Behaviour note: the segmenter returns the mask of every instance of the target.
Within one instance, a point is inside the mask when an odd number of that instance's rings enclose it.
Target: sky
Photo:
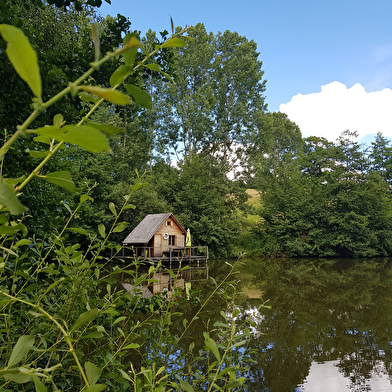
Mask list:
[[[170,30],[170,15],[176,26],[194,25],[200,22],[206,26],[207,31],[217,32],[234,31],[256,42],[260,54],[259,58],[263,63],[264,77],[267,81],[265,96],[269,111],[282,111],[299,126],[304,136],[321,136],[333,141],[346,129],[359,132],[360,141],[368,141],[379,131],[385,136],[392,137],[392,0],[252,0],[248,1],[218,0],[202,0],[187,2],[177,0],[149,1],[111,0],[111,5],[104,3],[99,10],[102,15],[119,13],[128,17],[132,24],[131,28],[138,30],[143,34],[150,29],[157,31]]]

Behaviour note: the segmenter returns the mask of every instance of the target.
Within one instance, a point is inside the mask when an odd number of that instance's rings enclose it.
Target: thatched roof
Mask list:
[[[123,244],[147,244],[157,231],[166,221],[170,217],[172,218],[183,232],[185,234],[187,233],[182,226],[174,216],[172,213],[163,213],[159,214],[151,214],[147,215],[131,233],[124,239]]]

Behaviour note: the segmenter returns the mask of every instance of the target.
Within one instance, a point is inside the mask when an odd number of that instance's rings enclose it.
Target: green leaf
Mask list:
[[[128,318],[124,316],[120,316],[122,317],[119,317],[111,324],[114,325]]]
[[[97,129],[103,132],[109,136],[110,137],[115,135],[119,133],[125,133],[125,129],[123,128],[116,127],[112,125],[108,124],[101,124],[89,122],[86,125]]]
[[[105,89],[100,87],[94,86],[81,86],[80,88],[85,91],[89,92],[93,94],[117,105],[126,105],[131,103],[131,101],[129,97],[119,91],[110,89]]]
[[[30,156],[34,158],[45,158],[49,153],[49,151],[40,151],[30,150],[29,153]]]
[[[89,235],[88,231],[86,229],[77,227],[68,227],[67,229],[83,235]]]
[[[50,173],[45,176],[45,180],[51,183],[55,184],[64,188],[72,192],[75,192],[79,190],[79,188],[76,188],[71,175],[70,172],[66,171],[59,171],[61,172],[56,172]]]
[[[12,235],[20,228],[18,228],[14,226],[5,225],[1,225],[0,228],[0,234],[8,235]]]
[[[53,124],[56,128],[57,126],[59,129],[62,124],[64,120],[62,115],[60,114],[56,114],[53,119]]]
[[[123,222],[121,222],[117,224],[113,230],[114,233],[118,233],[123,231],[127,228],[128,224],[129,223]]]
[[[133,381],[129,375],[121,369],[119,369],[120,372],[124,379],[125,378],[127,380],[132,382]]]
[[[219,362],[220,360],[220,354],[217,346],[215,341],[209,337],[208,333],[204,332],[203,334],[205,339],[205,345],[206,349],[211,350],[214,355]]]
[[[132,343],[128,345],[121,348],[121,350],[132,349],[136,349],[140,347],[140,345],[136,343]]]
[[[149,69],[154,71],[161,72],[161,68],[158,64],[154,63],[149,63],[151,64],[146,64],[143,66]]]
[[[8,367],[12,367],[26,357],[29,351],[30,351],[33,346],[34,342],[34,336],[30,335],[22,335],[18,340],[15,346],[12,351],[10,358],[8,362]]]
[[[74,324],[71,329],[71,332],[78,329],[83,325],[87,323],[92,321],[97,315],[100,311],[99,309],[92,309],[88,311],[81,314],[80,315]]]
[[[8,208],[8,209],[12,215],[17,215],[21,214],[26,211],[27,211],[27,208],[22,205],[16,195],[16,194],[12,188],[3,180],[1,180],[0,183],[0,204],[1,204]]]
[[[132,204],[129,204],[127,205],[122,209],[126,210],[131,209],[135,209],[136,207],[136,206]]]
[[[123,82],[125,78],[133,73],[133,68],[127,65],[122,65],[114,71],[110,78],[110,84],[112,87]]]
[[[181,389],[185,391],[186,392],[194,392],[194,390],[191,385],[187,382],[183,380],[180,380],[180,385]]]
[[[9,381],[13,381],[20,384],[25,383],[26,383],[32,380],[32,378],[30,375],[26,374],[23,373],[18,370],[19,371],[11,371],[3,373],[2,372],[2,377],[7,380]]]
[[[146,183],[138,182],[133,186],[132,191],[132,192],[136,191],[136,190],[149,185],[149,183]]]
[[[117,214],[115,206],[113,202],[110,202],[109,204],[109,208],[113,215],[116,216],[117,216]]]
[[[106,236],[106,230],[104,225],[102,224],[101,223],[98,227],[99,235],[100,233],[101,237],[105,238]]]
[[[91,385],[95,385],[101,375],[101,369],[99,368],[94,364],[90,362],[85,362],[84,368],[85,366],[86,375],[88,380]]]
[[[33,139],[36,142],[44,143],[46,144],[50,144],[51,142],[51,138],[47,136],[38,136]]]
[[[1,24],[0,27],[0,32],[4,39],[8,43],[6,51],[8,58],[19,75],[29,86],[36,97],[41,98],[41,90],[42,92],[41,80],[36,52],[34,51],[27,38],[20,29],[10,25]]]
[[[136,58],[138,47],[142,46],[141,45],[141,44],[137,37],[135,37],[134,33],[130,33],[125,36],[123,40],[124,48],[126,51],[123,56],[124,61],[127,67],[128,66],[133,67]]]
[[[78,145],[88,151],[92,152],[96,152],[103,151],[109,152],[111,151],[108,140],[104,134],[98,130],[92,127],[88,126],[83,126],[67,125],[62,128],[62,130],[67,133],[64,133],[61,138],[56,140],[62,140],[67,143]]]
[[[47,388],[45,386],[39,378],[38,376],[32,376],[32,377],[35,387],[36,392],[47,392]]]
[[[92,202],[95,200],[87,194],[84,194],[80,196],[80,204],[84,203],[86,200],[90,200]]]
[[[152,109],[152,100],[150,95],[144,90],[134,85],[128,84],[124,86],[128,92],[134,99],[140,107],[146,108],[148,109]]]
[[[94,385],[93,385],[84,390],[84,392],[100,392],[106,389],[106,384],[96,384]]]
[[[23,239],[19,241],[14,245],[17,247],[21,246],[30,245],[32,242],[30,240],[26,239]]]
[[[90,94],[84,91],[82,91],[78,93],[80,99],[85,102],[91,102],[95,103],[99,101],[99,98],[96,98],[94,97]]]
[[[18,256],[15,252],[10,249],[6,248],[7,247],[0,246],[0,250],[1,249],[6,252],[16,257]]]
[[[165,41],[161,46],[161,48],[176,47],[184,47],[186,44],[187,43],[183,40],[177,37],[173,37]]]

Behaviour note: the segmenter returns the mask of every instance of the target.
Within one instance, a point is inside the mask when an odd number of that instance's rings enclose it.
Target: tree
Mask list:
[[[355,140],[356,133],[344,132],[334,144],[324,139],[312,137],[305,139],[304,154],[295,159],[299,163],[296,169],[292,163],[289,175],[279,174],[276,179],[271,175],[266,194],[263,198],[264,206],[262,213],[266,223],[261,229],[265,229],[264,240],[267,251],[293,256],[364,257],[391,255],[392,249],[390,239],[392,226],[390,222],[392,213],[390,192],[387,184],[377,174],[367,171],[367,160],[364,152]]]
[[[375,139],[371,144],[370,152],[369,157],[371,163],[370,169],[375,172],[379,173],[383,179],[387,181],[391,186],[392,182],[392,150],[391,141],[385,137],[380,133],[378,133]]]
[[[264,111],[266,107],[264,100],[265,80],[263,80],[262,62],[258,60],[257,44],[229,31],[215,35],[206,32],[204,25],[198,24],[189,30],[189,36],[195,39],[184,48],[179,48],[177,53],[175,85],[168,85],[162,98],[171,104],[161,109],[161,118],[165,118],[165,124],[156,130],[158,137],[167,138],[170,149],[183,153],[192,160],[193,156],[202,149],[216,156],[225,172],[231,171],[228,165],[231,149],[248,141],[248,136],[256,125],[257,113]]]

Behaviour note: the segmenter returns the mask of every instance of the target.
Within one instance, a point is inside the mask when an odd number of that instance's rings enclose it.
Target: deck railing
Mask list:
[[[137,259],[148,260],[155,262],[162,260],[162,262],[172,262],[176,261],[180,262],[185,261],[191,262],[194,261],[208,261],[208,246],[176,247],[170,247],[164,251],[159,247],[137,247],[124,245],[122,249],[122,258],[127,259],[132,258]]]

